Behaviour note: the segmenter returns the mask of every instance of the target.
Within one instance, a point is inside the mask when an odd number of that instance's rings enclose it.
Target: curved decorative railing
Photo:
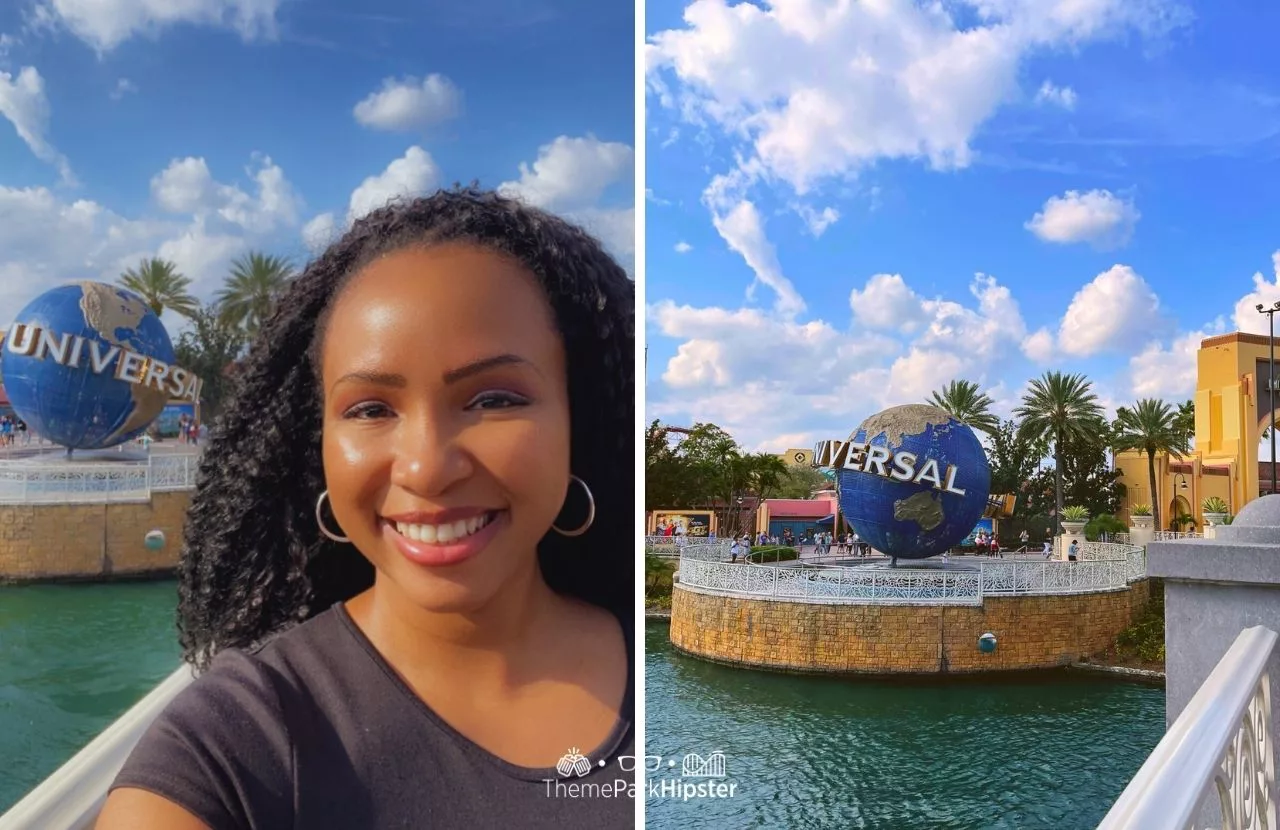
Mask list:
[[[1266,667],[1277,645],[1277,633],[1260,625],[1243,630],[1104,818],[1098,830],[1190,830],[1210,827],[1225,830],[1272,830],[1277,827],[1275,748],[1273,741],[1271,687]]]
[[[712,592],[764,598],[813,602],[860,602],[958,604],[981,605],[982,595],[979,573],[969,570],[807,568],[742,565],[682,558],[679,571],[679,585]]]
[[[702,592],[812,602],[956,604],[980,605],[984,596],[1039,595],[1089,593],[1126,588],[1129,582],[1146,577],[1145,551],[1137,546],[1087,542],[1081,562],[1067,562],[1056,560],[1011,560],[981,561],[968,568],[886,568],[737,564],[724,561],[725,557],[707,545],[689,545],[682,554],[677,577],[681,586]]]
[[[146,501],[152,493],[189,489],[195,486],[201,456],[193,454],[151,455],[146,461],[110,463],[54,463],[16,460],[0,465],[0,504],[92,503]]]
[[[1153,532],[1153,541],[1173,541],[1181,539],[1196,538],[1203,538],[1202,532],[1181,532],[1157,530]]]

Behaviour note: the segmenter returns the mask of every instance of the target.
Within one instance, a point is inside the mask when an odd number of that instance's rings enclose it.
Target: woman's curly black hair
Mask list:
[[[293,280],[252,344],[225,412],[214,427],[200,467],[195,495],[188,515],[180,561],[178,623],[184,659],[203,671],[220,649],[250,647],[372,586],[374,568],[352,545],[334,543],[320,534],[315,517],[316,500],[325,487],[321,453],[322,401],[318,355],[327,311],[347,281],[375,257],[402,249],[452,243],[472,244],[514,258],[536,277],[550,304],[565,347],[571,424],[571,471],[589,484],[596,502],[596,520],[585,534],[570,539],[550,530],[537,546],[543,576],[554,590],[589,601],[629,621],[635,601],[631,541],[634,510],[634,283],[588,233],[555,216],[491,192],[457,187],[434,195],[385,207],[364,217]],[[571,488],[563,526],[576,527],[585,515],[579,488]]]

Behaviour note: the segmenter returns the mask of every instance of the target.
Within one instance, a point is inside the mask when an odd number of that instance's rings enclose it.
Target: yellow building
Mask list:
[[[1202,501],[1215,495],[1227,503],[1229,514],[1237,514],[1244,505],[1270,488],[1269,473],[1261,483],[1258,449],[1261,434],[1268,425],[1268,365],[1271,341],[1265,336],[1237,332],[1204,339],[1197,354],[1197,386],[1195,394],[1195,446],[1182,460],[1156,455],[1156,493],[1150,493],[1147,455],[1135,450],[1117,454],[1115,461],[1128,492],[1122,518],[1128,519],[1133,504],[1159,504],[1163,529],[1171,529],[1170,520],[1181,513],[1194,517],[1197,530],[1203,527]],[[1280,411],[1280,358],[1278,354],[1276,402]]]

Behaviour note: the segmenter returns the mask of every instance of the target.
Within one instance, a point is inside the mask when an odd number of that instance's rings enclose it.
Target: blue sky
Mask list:
[[[1270,35],[1280,27],[1276,4],[1163,0],[980,0],[948,2],[932,13],[906,0],[868,4],[778,2],[772,5],[652,0],[647,5],[646,191],[647,411],[671,423],[714,420],[752,448],[781,450],[844,434],[884,406],[919,401],[953,377],[981,382],[1007,418],[1029,379],[1048,369],[1086,373],[1109,409],[1146,396],[1185,400],[1194,390],[1196,348],[1204,336],[1234,330],[1267,331],[1253,305],[1280,299],[1280,72]]]
[[[273,0],[193,0],[141,3],[131,0],[20,0],[0,6],[0,190],[0,327],[43,287],[72,279],[114,279],[122,269],[151,254],[175,260],[202,300],[213,296],[232,258],[252,248],[292,256],[298,264],[356,215],[400,193],[426,192],[459,181],[502,187],[590,226],[629,269],[634,255],[634,15],[629,7],[583,0],[470,0],[466,3],[381,0],[361,4]],[[182,325],[165,315],[172,332]]]

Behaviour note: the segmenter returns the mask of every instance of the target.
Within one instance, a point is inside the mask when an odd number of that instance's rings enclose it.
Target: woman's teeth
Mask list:
[[[434,525],[393,522],[397,532],[409,539],[430,544],[447,544],[466,537],[477,532],[488,524],[495,514],[488,513],[449,523]]]

